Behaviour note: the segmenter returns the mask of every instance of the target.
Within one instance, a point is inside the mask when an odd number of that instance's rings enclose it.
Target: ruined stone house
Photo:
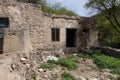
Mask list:
[[[65,50],[63,51],[75,50],[77,51],[83,48],[88,48],[93,47],[98,45],[98,39],[97,41],[98,35],[96,23],[95,19],[82,17],[76,16],[78,17],[73,16],[59,15],[49,14],[42,12],[40,8],[41,8],[40,5],[35,5],[27,3],[9,2],[0,2],[0,48],[1,52],[6,53],[10,52],[27,51],[27,52],[30,51],[35,50],[33,51],[40,50],[50,50],[55,49],[57,48]]]

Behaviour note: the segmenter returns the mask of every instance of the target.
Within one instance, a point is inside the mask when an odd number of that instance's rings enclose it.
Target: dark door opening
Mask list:
[[[76,47],[77,39],[77,29],[66,29],[66,47]]]
[[[4,28],[8,28],[9,26],[9,18],[0,18],[0,54],[3,53],[3,32]]]

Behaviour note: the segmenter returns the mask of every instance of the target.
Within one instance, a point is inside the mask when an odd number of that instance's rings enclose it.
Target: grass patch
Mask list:
[[[111,73],[120,75],[120,60],[119,59],[104,55],[105,54],[99,53],[93,53],[91,54],[79,54],[75,56],[73,55],[66,58],[59,58],[59,60],[57,61],[49,60],[48,63],[43,64],[42,63],[41,68],[45,69],[48,68],[50,69],[53,68],[57,65],[59,65],[65,67],[69,70],[73,70],[77,68],[78,67],[78,63],[77,62],[78,58],[90,58],[94,60],[95,64],[97,64],[97,65],[101,71],[104,69],[110,69],[111,71]]]
[[[47,62],[51,64],[58,64],[58,61],[52,60],[48,60]]]
[[[85,54],[77,54],[78,57],[83,58],[91,58],[93,57],[89,54],[83,53]]]
[[[67,58],[70,59],[74,61],[77,61],[79,57],[76,55],[72,55]]]
[[[75,56],[71,56],[67,58],[59,58],[59,60],[58,61],[50,60],[47,62],[50,64],[54,64],[59,65],[65,67],[69,70],[73,70],[77,68],[78,67],[77,58],[79,57]]]
[[[64,59],[66,58],[62,58],[58,60],[58,64],[62,66],[68,68],[66,69],[72,70],[76,69],[78,67],[78,63],[71,59],[68,58]]]
[[[69,70],[73,70],[77,69],[78,65],[77,61],[78,57],[79,56],[75,56],[74,55],[70,56],[66,58],[61,58],[58,60],[58,64],[64,67],[65,67]]]
[[[32,72],[31,78],[34,80],[36,80],[37,76],[38,75],[34,72],[33,74]]]
[[[74,76],[69,73],[65,73],[67,72],[61,74],[61,75],[63,79],[68,80],[77,80]]]
[[[95,64],[97,64],[97,66],[98,66],[100,70],[106,69],[110,69],[112,71],[110,72],[116,74],[120,75],[120,60],[119,59],[108,56],[101,53],[93,53],[91,54],[78,54],[78,57],[85,58],[89,58],[93,59]]]
[[[42,63],[40,67],[43,69],[51,69],[56,67],[56,65],[51,63],[44,63],[43,65]]]
[[[119,74],[120,76],[120,60],[119,59],[108,56],[107,56],[103,54],[92,54],[92,58],[93,58],[95,63],[97,64],[99,68],[103,69],[107,68],[111,70],[111,72],[115,74]]]

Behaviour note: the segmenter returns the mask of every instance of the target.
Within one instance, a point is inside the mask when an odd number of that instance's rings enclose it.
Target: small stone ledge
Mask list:
[[[118,49],[110,47],[94,47],[93,49],[92,47],[90,51],[93,52],[99,52],[104,54],[110,56],[117,58],[119,58],[120,60],[120,49]]]
[[[102,47],[101,50],[101,52],[107,55],[112,56],[118,58],[120,58],[120,49],[113,48],[109,47]]]
[[[60,15],[52,14],[44,13],[42,14],[48,17],[51,17],[53,19],[61,19],[74,20],[79,20],[83,17],[77,16],[70,16],[64,15]]]

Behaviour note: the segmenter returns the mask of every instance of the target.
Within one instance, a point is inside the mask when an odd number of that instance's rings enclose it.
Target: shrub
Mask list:
[[[64,78],[66,80],[77,80],[74,76],[69,73],[65,73],[67,72],[61,74],[62,78]]]
[[[77,16],[77,13],[76,15],[73,11],[67,10],[67,9],[63,7],[64,8],[60,8],[56,10],[55,10],[48,6],[43,4],[41,4],[41,8],[43,12],[51,14],[64,15],[73,16]]]

